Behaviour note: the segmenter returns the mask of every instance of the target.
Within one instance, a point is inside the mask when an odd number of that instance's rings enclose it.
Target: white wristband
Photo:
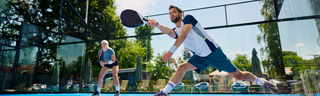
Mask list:
[[[174,44],[169,50],[172,54],[178,49]]]
[[[112,64],[113,63],[111,59],[109,62],[108,60],[108,64]]]

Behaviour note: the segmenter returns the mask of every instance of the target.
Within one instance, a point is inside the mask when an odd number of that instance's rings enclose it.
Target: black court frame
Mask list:
[[[208,30],[222,28],[234,27],[239,26],[251,25],[267,23],[278,22],[289,21],[298,20],[313,19],[320,18],[320,15],[305,16],[299,17],[290,18],[278,19],[281,7],[278,2],[282,0],[274,0],[274,6],[276,13],[276,19],[274,20],[260,21],[254,22],[250,22],[237,24],[233,24],[231,25],[227,23],[228,21],[227,7],[231,5],[236,5],[249,3],[254,2],[259,2],[262,0],[249,0],[247,1],[239,2],[235,3],[213,6],[198,8],[186,10],[183,11],[185,12],[212,8],[219,7],[225,7],[225,10],[226,24],[221,26],[216,26],[206,27],[203,29]],[[61,31],[61,19],[62,17],[67,18],[71,20],[85,25],[84,40],[79,42],[65,43],[59,45],[61,45],[78,43],[95,42],[99,40],[87,40],[88,36],[87,37],[88,31],[88,24],[75,9],[71,3],[67,0],[61,0],[61,5],[59,21],[58,28],[58,32],[59,34],[63,34]],[[21,41],[22,35],[18,35],[17,37],[19,38],[16,44],[18,45],[14,46],[13,46],[2,43],[0,43],[0,55],[2,51],[15,50],[16,50],[16,54],[13,71],[10,88],[14,88],[15,84],[17,69],[18,62],[20,54],[21,45]],[[72,10],[77,13],[77,15],[81,20],[82,21],[77,21],[68,17],[64,15],[63,14],[63,8],[65,5],[66,2],[70,7],[71,5]],[[102,39],[110,40],[123,39],[137,37],[147,36],[162,35],[162,32],[157,32],[159,33],[155,33],[143,35],[138,35],[130,36],[118,37],[108,38],[104,38]],[[13,7],[22,15],[24,19],[28,21],[29,23],[34,24],[29,17],[28,17],[13,4],[10,0],[5,0]],[[145,16],[147,18],[151,17],[164,15],[168,15],[170,13],[160,13],[162,14],[157,14],[153,15]],[[3,45],[4,46],[12,47],[15,49],[2,50]],[[1,18],[6,20],[11,19],[6,17],[1,17]],[[119,21],[112,21],[108,22],[104,22],[106,23],[114,22],[121,22]],[[39,66],[38,61],[37,59],[36,67],[37,66]],[[41,45],[38,45],[39,49],[40,51]],[[19,33],[19,34],[23,34],[21,32],[22,28]],[[32,81],[35,82],[37,81]]]

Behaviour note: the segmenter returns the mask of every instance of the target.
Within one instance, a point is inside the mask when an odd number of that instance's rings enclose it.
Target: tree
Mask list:
[[[244,53],[244,55],[238,54],[236,54],[236,58],[233,60],[232,61],[237,68],[242,71],[247,71],[252,72],[252,66],[251,62],[247,57]]]
[[[151,43],[151,39],[152,41],[151,35],[148,34],[152,34],[155,28],[152,27],[147,25],[145,25],[135,28],[135,34],[138,36],[134,38],[138,41],[136,42],[141,42],[142,47],[146,48],[147,49],[146,52],[146,56],[140,56],[143,57],[143,61],[149,62],[147,61],[150,61],[153,57],[153,53],[154,53]],[[141,36],[143,35],[149,35],[147,36]]]
[[[266,53],[266,60],[262,61],[262,65],[264,66],[265,70],[268,70],[268,73],[271,78],[275,78],[286,79],[286,75],[285,74],[283,61],[282,56],[282,50],[281,45],[279,32],[278,25],[277,23],[262,23],[264,24],[259,24],[258,27],[261,32],[257,37],[257,40],[260,45],[262,41],[263,42],[267,45],[265,47],[260,49],[263,52],[261,53]],[[276,19],[276,13],[274,5],[274,0],[263,0],[264,4],[261,10],[261,13],[267,21]],[[276,3],[280,3],[278,2],[283,0],[280,0]]]
[[[15,22],[22,19],[23,20],[21,16],[15,14],[17,13],[14,9],[10,4],[8,4],[6,0],[0,0],[0,31],[0,35],[1,41],[5,41],[8,45],[13,45],[14,47],[16,41],[18,40],[19,30],[20,26],[19,25],[20,22]]]
[[[1,37],[9,38],[7,39],[10,40],[16,41],[18,33],[20,29],[20,22],[24,22],[33,24],[39,27],[41,27],[54,32],[43,32],[42,45],[40,59],[40,65],[45,68],[52,69],[50,62],[55,61],[62,61],[62,59],[57,57],[57,49],[59,43],[66,38],[65,35],[73,36],[74,38],[91,41],[98,41],[103,39],[107,39],[126,36],[126,32],[122,25],[119,21],[119,16],[116,16],[115,11],[116,7],[113,0],[89,0],[88,21],[88,30],[87,38],[84,38],[85,26],[84,22],[82,20],[71,7],[70,5],[65,2],[63,4],[63,14],[61,27],[61,31],[64,35],[56,34],[58,31],[59,18],[61,5],[61,0],[10,0],[22,13],[15,9],[11,5],[7,3],[5,4],[6,8],[0,9],[1,13],[1,20],[3,16],[10,19],[9,20],[14,22],[0,22],[1,27]],[[91,59],[93,64],[93,70],[99,70],[93,72],[98,74],[100,70],[97,53],[100,48],[99,42],[86,42],[86,54],[85,58]],[[68,0],[72,4],[74,8],[80,15],[84,20],[86,9],[87,0]],[[118,47],[114,47],[115,52],[117,52],[124,47],[120,47],[127,42],[126,38],[125,40],[116,40],[109,43],[114,44]],[[3,2],[1,1],[1,7]],[[22,14],[25,14],[25,18]],[[34,42],[33,38],[28,38],[33,40]]]
[[[168,62],[163,62],[162,57],[165,52],[161,53],[162,54],[158,53],[158,54],[153,61],[154,61],[154,64],[150,63],[147,64],[147,71],[149,71],[151,76],[151,80],[166,79],[170,79],[172,76],[174,72],[174,69],[168,66],[170,66],[169,64],[173,63],[172,58],[168,64],[166,63]]]
[[[136,43],[136,41],[132,39],[130,41],[126,42],[126,44],[121,46],[124,46],[124,48],[120,49],[117,53],[116,55],[118,60],[119,60],[119,66],[120,64],[119,68],[132,68],[137,67],[135,66],[137,61],[136,60],[136,59],[140,53],[140,57],[141,56],[145,55],[145,52],[146,48],[143,48],[140,43],[141,42]]]
[[[297,52],[289,51],[283,51],[284,56],[283,57],[284,63],[286,68],[287,67],[291,67],[292,69],[291,68],[292,72],[292,75],[296,77],[298,79],[300,79],[300,72],[305,70],[308,69],[317,69],[318,66],[317,65],[314,60],[304,60],[302,57],[298,56]]]

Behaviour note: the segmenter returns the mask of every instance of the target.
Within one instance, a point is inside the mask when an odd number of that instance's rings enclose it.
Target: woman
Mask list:
[[[103,79],[106,74],[109,70],[111,68],[112,68],[116,91],[115,96],[119,96],[120,94],[119,87],[118,70],[119,69],[118,62],[115,57],[115,54],[113,50],[109,47],[108,42],[107,40],[103,40],[101,43],[102,47],[102,49],[100,49],[98,53],[99,57],[99,62],[102,67],[102,68],[99,75],[97,90],[92,96],[100,96],[100,93],[103,82]]]

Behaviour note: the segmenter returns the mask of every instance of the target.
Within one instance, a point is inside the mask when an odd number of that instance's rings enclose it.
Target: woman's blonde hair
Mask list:
[[[101,43],[101,49],[102,47],[103,49],[102,44],[104,41],[107,45],[107,50],[109,48],[109,44],[107,40],[102,40]]]

